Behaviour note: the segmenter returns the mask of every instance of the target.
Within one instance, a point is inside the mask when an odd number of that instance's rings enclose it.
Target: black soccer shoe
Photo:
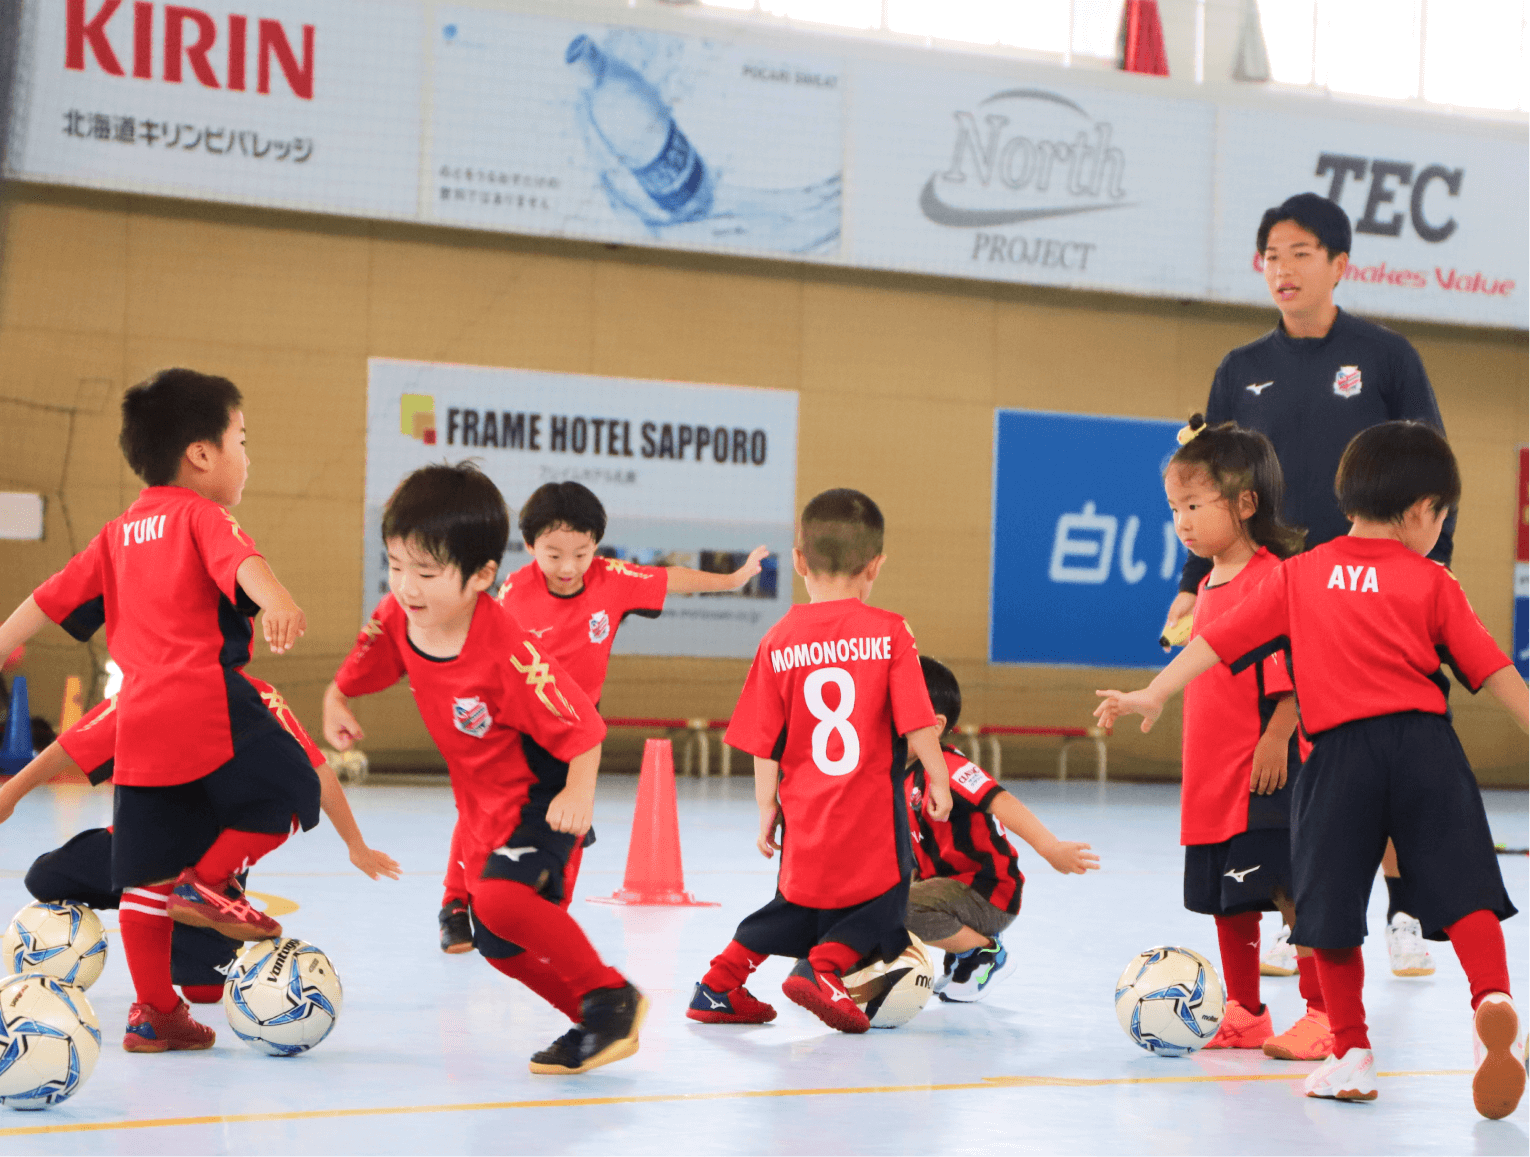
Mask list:
[[[473,935],[467,905],[460,901],[454,901],[441,909],[438,916],[440,931],[440,946],[442,951],[448,954],[460,954],[473,951]]]
[[[639,1048],[638,1033],[648,1007],[646,999],[629,983],[617,988],[597,989],[585,995],[581,1002],[582,1023],[566,1033],[546,1049],[533,1055],[529,1067],[530,1073],[540,1075],[577,1075],[633,1055]]]

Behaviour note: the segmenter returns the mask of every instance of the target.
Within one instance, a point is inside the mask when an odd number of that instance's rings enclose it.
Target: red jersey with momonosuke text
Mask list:
[[[952,878],[966,885],[997,908],[1012,915],[1019,912],[1024,878],[1003,825],[987,811],[1003,789],[985,772],[958,752],[943,748],[950,777],[952,811],[947,821],[933,821],[924,810],[927,782],[924,766],[916,761],[906,782],[909,815],[913,825],[916,868],[919,879]]]
[[[1441,664],[1450,664],[1464,685],[1475,693],[1487,677],[1511,663],[1475,614],[1455,577],[1444,567],[1417,554],[1396,540],[1345,536],[1284,561],[1253,593],[1205,628],[1201,635],[1222,660],[1240,669],[1277,647],[1288,646],[1302,725],[1313,736],[1350,721],[1403,712],[1448,714],[1448,683]]]
[[[181,486],[147,488],[125,513],[107,524],[83,551],[33,592],[40,609],[77,639],[88,639],[104,622],[109,652],[124,674],[117,704],[115,782],[133,786],[167,786],[199,779],[233,758],[236,743],[274,723],[252,686],[237,670],[250,661],[255,605],[236,584],[238,566],[260,552],[225,507]]]
[[[479,595],[463,650],[456,657],[438,658],[423,653],[409,640],[406,614],[391,594],[384,596],[334,679],[342,694],[356,696],[382,691],[406,675],[422,718],[449,769],[466,856],[490,852],[511,837],[525,809],[542,810],[565,785],[568,761],[601,743],[607,729],[587,697],[539,641],[525,631],[488,594]]]
[[[858,905],[896,886],[913,865],[903,787],[907,733],[936,723],[911,630],[902,617],[851,598],[792,607],[761,641],[724,741],[756,757],[780,761],[779,797],[785,830],[778,887],[785,900],[807,907],[833,909]]]
[[[1184,690],[1182,745],[1181,837],[1183,845],[1219,843],[1247,830],[1254,751],[1280,697],[1293,691],[1282,653],[1277,653],[1236,674],[1225,664],[1219,664],[1191,681]],[[1237,605],[1278,568],[1281,562],[1265,548],[1260,548],[1238,574],[1225,583],[1209,586],[1209,575],[1202,581],[1193,610],[1193,639]]]
[[[59,744],[76,765],[86,774],[92,784],[99,784],[113,778],[115,746],[118,718],[117,706],[118,696],[114,696],[96,705],[75,724],[58,737]],[[245,675],[277,722],[301,745],[314,768],[325,765],[326,759],[277,689],[260,679]]]
[[[540,568],[534,560],[511,575],[497,593],[498,600],[546,652],[550,652],[593,702],[599,703],[617,630],[629,613],[653,619],[661,614],[667,590],[666,568],[639,565],[616,559],[595,557],[585,574],[582,590],[566,597],[552,594]]]

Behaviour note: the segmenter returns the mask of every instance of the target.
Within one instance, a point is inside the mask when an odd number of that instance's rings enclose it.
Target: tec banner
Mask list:
[[[992,601],[989,650],[991,662],[1158,668],[1167,660],[1156,642],[1187,554],[1174,534],[1160,475],[1174,448],[1179,422],[1083,416],[1019,410],[999,410],[996,415]]]
[[[765,544],[774,552],[760,574],[738,593],[671,597],[661,618],[626,620],[615,653],[749,658],[765,632],[791,605],[790,555],[795,502],[797,395],[791,391],[683,384],[511,369],[372,359],[369,363],[364,576],[366,613],[387,590],[386,557],[380,538],[381,507],[403,476],[422,465],[474,459],[499,486],[513,515],[535,488],[549,481],[576,480],[599,496],[610,518],[600,553],[646,565],[678,564],[715,572],[732,572],[754,546]],[[531,561],[514,529],[502,575]]]

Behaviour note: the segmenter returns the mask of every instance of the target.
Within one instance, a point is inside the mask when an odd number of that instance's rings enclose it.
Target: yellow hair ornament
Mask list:
[[[1182,427],[1177,434],[1177,441],[1180,446],[1186,445],[1201,432],[1206,428],[1206,422],[1204,417],[1200,412],[1192,414],[1186,426]]]

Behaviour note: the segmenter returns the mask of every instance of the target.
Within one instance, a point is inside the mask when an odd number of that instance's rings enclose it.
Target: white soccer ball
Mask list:
[[[1115,1005],[1119,1023],[1137,1045],[1157,1055],[1182,1057],[1201,1049],[1214,1037],[1223,1018],[1225,999],[1221,982],[1212,964],[1202,955],[1183,947],[1156,947],[1138,954],[1128,965],[1115,986]]]
[[[933,968],[925,946],[911,934],[909,947],[892,962],[875,962],[843,978],[846,990],[868,1017],[872,1028],[891,1029],[907,1023],[923,1008],[933,994]]]
[[[333,1028],[344,1000],[341,982],[326,954],[302,940],[289,939],[260,941],[247,948],[231,967],[225,984],[223,1004],[230,1026],[241,1039],[259,1051],[278,1057],[301,1054],[321,1042]]]
[[[0,964],[6,974],[40,972],[85,990],[101,976],[108,954],[108,942],[100,919],[92,909],[80,903],[37,901],[20,910],[0,937]]]
[[[67,1100],[92,1073],[100,1052],[101,1036],[98,1020],[82,989],[47,975],[33,972],[0,980],[0,1103],[17,1110],[40,1110]]]

